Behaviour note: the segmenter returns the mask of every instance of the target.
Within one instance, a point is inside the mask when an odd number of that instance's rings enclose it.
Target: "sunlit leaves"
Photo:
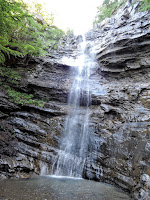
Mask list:
[[[64,32],[56,27],[52,26],[47,25],[49,24],[42,25],[38,23],[37,22],[32,15],[28,13],[26,5],[20,1],[10,0],[0,0],[0,63],[4,63],[6,59],[10,57],[10,55],[17,56],[24,56],[29,54],[35,56],[44,55],[48,53],[45,51],[51,43],[51,41],[59,42],[57,41],[61,38],[64,33]],[[41,6],[37,4],[37,11],[39,11],[40,13]]]

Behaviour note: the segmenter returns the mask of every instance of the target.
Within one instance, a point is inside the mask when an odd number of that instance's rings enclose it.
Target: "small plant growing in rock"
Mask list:
[[[10,88],[8,88],[8,92],[7,90],[8,96],[10,101],[16,103],[16,104],[20,104],[25,105],[30,104],[41,107],[44,107],[44,101],[36,99],[32,99],[34,96],[31,94],[22,93]]]
[[[21,79],[21,76],[17,73],[19,72],[17,72],[13,69],[8,67],[0,66],[0,78],[1,76],[4,80],[5,78],[5,81],[9,83],[18,84]]]

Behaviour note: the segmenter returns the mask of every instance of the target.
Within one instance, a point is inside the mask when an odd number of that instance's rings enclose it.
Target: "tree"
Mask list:
[[[42,7],[43,9],[42,4],[38,3],[34,3],[35,11],[37,14],[41,14],[42,16]]]
[[[0,0],[0,61],[2,64],[5,60],[5,57],[8,56],[8,57],[11,55],[17,56],[21,56],[22,54],[21,52],[17,51],[12,48],[10,48],[10,43],[14,42],[17,39],[21,37],[22,37],[21,34],[23,31],[24,30],[25,32],[25,26],[26,20],[23,20],[30,16],[28,14],[23,8],[23,6],[21,10],[21,3],[17,2],[13,0],[9,1],[4,0]]]
[[[30,5],[28,5],[27,4],[29,11],[30,9],[33,14],[37,14],[41,15],[45,22],[49,25],[53,25],[54,23],[54,18],[55,20],[54,14],[53,12],[49,13],[45,10],[44,9],[42,4],[35,2],[31,3]]]
[[[38,23],[36,21],[32,15],[28,13],[27,7],[24,3],[13,0],[0,0],[0,63],[4,63],[6,58],[6,57],[10,57],[10,55],[16,56],[35,55],[33,56],[43,55],[47,53],[45,50],[47,49],[49,45],[53,40],[58,41],[60,37],[60,34],[62,37],[63,33],[64,32],[56,27],[54,32],[54,28],[49,26],[45,26]],[[40,13],[41,7],[42,6],[38,5],[37,8]],[[52,30],[51,31],[51,36],[49,36],[48,31]]]

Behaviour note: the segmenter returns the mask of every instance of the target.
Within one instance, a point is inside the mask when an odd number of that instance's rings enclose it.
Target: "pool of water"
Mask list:
[[[14,179],[4,180],[0,181],[0,200],[131,200],[131,198],[125,193],[118,189],[113,186],[106,184],[98,182],[81,179],[77,179],[61,177],[56,177],[45,176],[41,177],[33,177],[29,179]]]

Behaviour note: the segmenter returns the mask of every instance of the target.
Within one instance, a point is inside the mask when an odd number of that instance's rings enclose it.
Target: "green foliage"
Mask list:
[[[22,29],[24,29],[24,19],[28,16],[27,12],[22,10],[21,7],[21,3],[17,2],[13,0],[8,1],[6,0],[0,0],[0,63],[4,63],[5,61],[5,57],[7,56],[9,57],[10,55],[17,56],[22,56],[21,52],[15,50],[11,48],[10,49],[9,42],[11,41],[15,38],[19,37],[20,33],[22,33]]]
[[[11,49],[8,47],[6,47],[1,44],[0,45],[0,63],[4,63],[5,61],[5,57],[6,55],[9,59],[11,54],[12,55],[16,57],[18,56],[18,57],[22,56],[22,53]],[[1,40],[1,36],[0,38]]]
[[[50,40],[53,40],[58,41],[62,36],[63,38],[64,33],[65,32],[55,26],[50,26],[48,27],[47,27],[43,29],[45,32],[45,37]]]
[[[58,47],[58,42],[64,35],[65,34],[64,31],[63,31],[57,27],[55,26],[50,26],[44,25],[42,30],[43,34],[44,39],[45,37],[46,42],[45,47],[47,46],[51,46],[52,49],[57,49]]]
[[[104,0],[102,6],[98,7],[98,13],[96,17],[96,21],[95,19],[94,23],[98,23],[105,19],[106,18],[110,18],[121,6],[125,4],[126,1],[127,3],[127,0],[119,0],[121,1],[115,0]],[[140,2],[139,11],[143,11],[150,10],[150,0],[136,0],[133,2],[138,1]]]
[[[140,6],[139,11],[145,11],[150,10],[150,0],[142,0],[144,1],[140,1]]]
[[[110,18],[118,9],[119,8],[128,0],[122,0],[120,1],[116,0],[110,1],[112,0],[104,0],[103,4],[101,5],[103,6],[98,7],[98,13],[96,17],[97,18],[94,22],[94,23],[98,23],[105,19],[106,18]]]
[[[58,42],[59,38],[64,34],[64,32],[56,27],[55,28],[48,25],[42,25],[36,22],[36,21],[33,16],[28,13],[26,5],[21,2],[22,1],[12,0],[0,0],[0,63],[4,63],[6,58],[6,57],[10,58],[10,55],[17,56],[21,56],[30,55],[35,56],[44,55],[48,53],[44,50],[46,50],[51,42],[52,41]],[[40,13],[40,8],[38,5],[37,9]]]
[[[5,82],[16,84],[18,84],[21,79],[21,75],[20,77],[19,74],[14,70],[8,67],[0,67],[0,77],[5,78],[6,81]]]
[[[31,104],[36,106],[43,107],[44,105],[44,101],[36,99],[33,98],[35,97],[31,94],[22,93],[17,91],[13,89],[8,85],[10,85],[15,84],[13,85],[18,85],[20,80],[21,80],[21,76],[13,69],[9,67],[0,66],[0,77],[2,81],[0,81],[0,85],[2,89],[4,87],[7,92],[8,96],[10,101],[15,103],[18,104],[26,105],[27,104]],[[5,81],[5,85],[3,84]]]
[[[44,10],[43,6],[44,5],[36,2],[34,2],[29,5],[27,5],[28,9],[32,11],[33,13],[41,15],[46,23],[49,25],[53,25],[54,23],[54,18],[55,18],[53,13],[52,12],[50,13],[46,12],[46,10]]]
[[[13,102],[17,104],[27,105],[28,104],[32,104],[36,106],[43,107],[44,105],[44,101],[35,99],[31,99],[34,97],[32,94],[21,93],[16,91],[17,90],[11,89],[9,86],[7,91],[8,95],[8,96],[11,102]]]
[[[34,3],[35,11],[35,13],[40,14],[42,14],[42,4],[38,3]]]

